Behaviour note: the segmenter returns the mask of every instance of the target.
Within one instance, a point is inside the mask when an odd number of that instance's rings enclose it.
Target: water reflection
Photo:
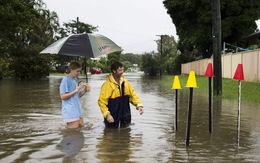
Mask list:
[[[128,128],[120,129],[115,129],[105,128],[103,132],[103,136],[100,141],[98,145],[96,146],[98,151],[98,153],[97,158],[98,158],[103,162],[111,162],[109,161],[118,162],[126,162],[128,161],[131,154],[130,146],[131,134],[131,129],[129,126]]]
[[[61,132],[62,138],[61,142],[57,145],[64,154],[64,160],[68,161],[74,158],[72,157],[74,156],[78,153],[79,153],[81,149],[84,145],[85,138],[82,131],[79,130],[81,129],[66,129],[68,130],[64,130]]]

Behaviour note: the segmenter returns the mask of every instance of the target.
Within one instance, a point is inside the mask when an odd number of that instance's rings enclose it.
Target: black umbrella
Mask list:
[[[96,58],[102,55],[111,53],[115,52],[119,52],[123,51],[120,47],[111,40],[103,35],[90,33],[84,33],[82,34],[74,34],[67,37],[65,37],[53,43],[40,52],[40,54],[54,54],[72,56],[82,56],[86,58]],[[87,72],[86,74],[86,81],[87,79]]]

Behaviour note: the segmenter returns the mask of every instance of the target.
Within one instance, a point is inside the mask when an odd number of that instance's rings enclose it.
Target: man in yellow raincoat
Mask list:
[[[108,127],[119,128],[128,126],[131,122],[131,116],[130,103],[133,104],[140,113],[142,115],[144,111],[142,103],[140,99],[136,93],[128,80],[124,78],[123,74],[124,70],[123,64],[119,62],[114,62],[111,66],[111,72],[108,76],[106,82],[104,82],[101,88],[100,95],[98,100],[98,104],[102,113],[104,118],[104,122],[107,128]]]

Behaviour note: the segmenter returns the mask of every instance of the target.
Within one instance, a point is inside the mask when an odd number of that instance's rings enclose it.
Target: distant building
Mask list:
[[[246,47],[250,47],[255,46],[253,49],[260,48],[260,31],[258,31],[256,32],[251,34],[243,38],[243,41],[246,42]]]

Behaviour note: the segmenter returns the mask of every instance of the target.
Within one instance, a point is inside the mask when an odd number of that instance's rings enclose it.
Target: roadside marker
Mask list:
[[[237,143],[239,147],[240,130],[240,112],[241,108],[240,110],[241,93],[241,80],[244,80],[244,78],[243,65],[242,64],[238,64],[236,71],[233,78],[234,80],[238,80],[238,111],[237,126]]]
[[[175,89],[175,128],[177,132],[178,129],[178,89],[181,89],[181,87],[180,83],[179,78],[178,76],[174,76],[174,80],[172,85],[172,89]]]
[[[214,75],[212,65],[212,63],[208,63],[208,65],[204,76],[208,77],[209,81],[208,79],[209,87],[208,86],[209,91],[209,133],[212,133],[213,126],[212,121],[213,116],[212,107],[212,78]]]
[[[189,102],[188,113],[188,120],[186,130],[186,146],[189,146],[190,136],[191,121],[192,109],[192,104],[193,92],[193,88],[198,88],[197,85],[196,80],[195,73],[194,71],[190,71],[190,72],[187,82],[186,87],[190,88]]]

